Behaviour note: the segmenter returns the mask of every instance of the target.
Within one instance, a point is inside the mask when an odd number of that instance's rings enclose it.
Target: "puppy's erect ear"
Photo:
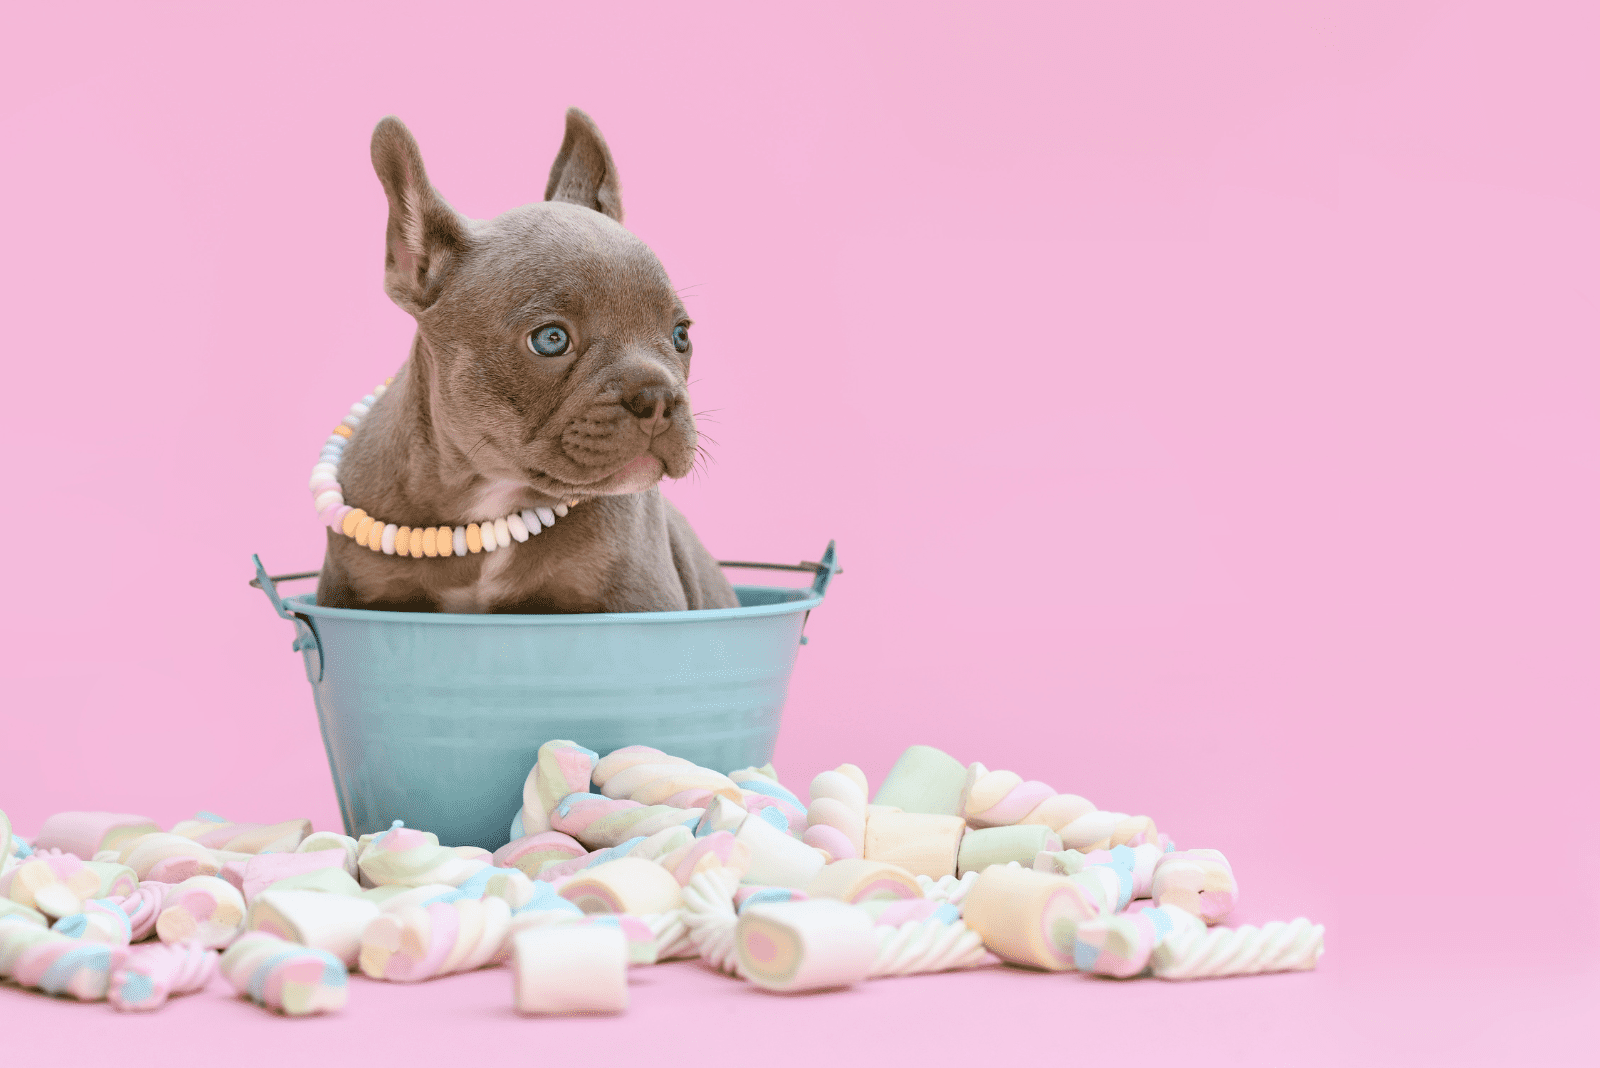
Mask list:
[[[544,197],[545,201],[562,201],[577,204],[603,213],[620,223],[623,216],[617,172],[605,141],[593,120],[579,108],[569,108],[566,114],[566,127],[563,142],[552,166]]]
[[[465,249],[466,226],[428,181],[418,147],[407,126],[391,115],[378,123],[371,142],[372,162],[388,197],[389,211],[386,240],[385,290],[398,305],[414,314],[425,310],[436,301],[451,270]]]

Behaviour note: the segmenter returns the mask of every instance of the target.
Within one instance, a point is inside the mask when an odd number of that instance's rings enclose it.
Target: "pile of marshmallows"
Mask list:
[[[204,988],[219,969],[237,992],[278,1013],[303,1016],[343,1006],[349,968],[376,980],[415,981],[511,962],[515,1008],[530,1013],[617,1012],[628,1007],[627,967],[692,957],[772,992],[842,988],[867,978],[1014,964],[1043,970],[1178,979],[1311,969],[1322,952],[1323,928],[1304,919],[1234,929],[1217,926],[1238,900],[1228,861],[1216,850],[1177,851],[1148,817],[1101,811],[1086,799],[918,745],[902,754],[870,804],[863,772],[848,763],[813,779],[809,806],[779,783],[771,765],[723,774],[642,745],[599,755],[568,740],[541,746],[509,844],[497,851],[441,845],[435,835],[401,825],[359,839],[311,829],[309,820],[242,826],[205,813],[166,832],[142,817],[98,812],[60,812],[27,844],[0,812],[0,977],[18,985],[130,1010],[158,1009],[171,996]]]

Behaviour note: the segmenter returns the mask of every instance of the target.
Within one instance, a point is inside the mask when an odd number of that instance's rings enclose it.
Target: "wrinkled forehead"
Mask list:
[[[519,322],[535,312],[557,313],[577,318],[603,312],[609,315],[634,315],[653,323],[665,315],[683,315],[683,308],[664,269],[649,247],[619,224],[600,213],[574,205],[549,202],[522,207],[473,226],[473,254],[461,288],[492,300],[509,322]]]

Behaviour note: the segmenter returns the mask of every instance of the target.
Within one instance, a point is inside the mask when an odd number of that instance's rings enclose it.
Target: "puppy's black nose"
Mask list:
[[[661,423],[670,418],[676,401],[675,392],[666,384],[654,382],[637,385],[625,392],[621,402],[624,408],[641,421],[641,428],[650,434]]]

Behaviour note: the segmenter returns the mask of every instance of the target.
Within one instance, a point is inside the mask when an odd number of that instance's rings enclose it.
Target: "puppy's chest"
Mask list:
[[[465,586],[452,587],[439,592],[436,597],[443,611],[457,613],[483,613],[520,599],[517,595],[513,564],[517,546],[508,546],[483,555],[479,573],[476,580]]]

